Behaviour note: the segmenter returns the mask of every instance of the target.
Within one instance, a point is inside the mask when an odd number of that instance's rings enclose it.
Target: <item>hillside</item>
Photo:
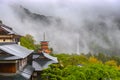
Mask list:
[[[89,54],[85,55],[85,54],[78,55],[72,54],[74,55],[62,54],[58,54],[53,56],[57,56],[59,60],[59,64],[55,64],[51,65],[50,66],[49,68],[44,70],[42,74],[42,76],[41,74],[43,80],[112,80],[110,79],[115,80],[119,80],[120,78],[120,57],[112,56],[110,56],[100,53],[97,55],[93,55]]]

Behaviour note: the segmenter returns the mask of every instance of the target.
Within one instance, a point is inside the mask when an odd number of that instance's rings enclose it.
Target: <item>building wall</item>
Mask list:
[[[13,38],[13,35],[8,35],[10,34],[6,35],[0,35],[0,39],[4,39]]]
[[[22,70],[27,64],[27,58],[25,58],[23,59],[11,61],[0,61],[0,74],[1,74],[8,73],[6,74],[12,73],[16,73]]]
[[[0,63],[0,73],[16,73],[16,63]]]
[[[12,37],[14,36],[10,35],[0,35],[0,42],[13,42]]]
[[[16,35],[0,35],[0,42],[19,42],[20,41],[20,37]]]
[[[21,59],[19,60],[17,66],[20,67],[16,69],[18,70],[22,70],[27,64],[27,58],[23,58],[25,59]]]
[[[11,39],[0,39],[0,42],[13,42],[13,40]]]
[[[32,56],[33,58],[32,54],[28,56],[27,59],[27,63],[30,65],[32,65]]]

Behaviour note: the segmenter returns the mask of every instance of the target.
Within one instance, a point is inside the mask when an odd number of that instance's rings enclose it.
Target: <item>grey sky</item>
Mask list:
[[[120,4],[119,6],[120,0],[0,0],[0,19],[3,20],[4,23],[14,28],[19,33],[23,35],[28,34],[32,34],[35,38],[38,41],[42,40],[42,35],[45,31],[47,34],[47,39],[50,40],[51,44],[51,45],[56,51],[57,52],[76,52],[77,50],[76,45],[77,47],[78,35],[80,38],[80,52],[84,52],[86,53],[92,51],[98,51],[100,47],[100,50],[104,48],[105,50],[112,49],[116,47],[120,48],[120,43],[119,38],[120,40],[119,34],[120,32],[118,28],[120,26],[116,25],[119,24],[112,21],[117,18],[119,19],[120,9]],[[51,26],[45,27],[42,26],[37,22],[32,21],[27,18],[25,19],[24,23],[21,22],[16,9],[16,11],[13,10],[11,6],[18,8],[16,7],[20,5],[28,9],[33,13],[36,13],[48,16],[59,17],[63,21],[62,25],[58,27],[53,22]],[[19,8],[18,10],[22,15],[23,13],[19,11]],[[97,49],[94,47],[98,47]]]

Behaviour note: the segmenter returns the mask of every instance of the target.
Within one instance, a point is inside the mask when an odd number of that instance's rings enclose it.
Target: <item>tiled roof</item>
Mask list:
[[[57,63],[53,61],[48,59],[44,60],[46,59],[37,59],[39,60],[34,60],[32,63],[32,65],[35,69],[35,71],[42,71],[44,69],[48,68],[49,65],[55,63]]]
[[[33,51],[31,50],[29,50],[26,48],[16,44],[7,44],[5,45],[0,45],[0,49],[12,55],[16,56],[20,58],[24,58],[31,54]]]
[[[4,56],[0,56],[0,60],[13,60],[20,59],[20,57],[8,55],[2,55]]]
[[[16,32],[12,30],[12,28],[7,26],[3,24],[0,24],[1,27],[9,33],[7,34],[18,34]]]
[[[57,63],[58,63],[57,57],[54,57],[46,53],[43,53],[44,57],[45,57]]]
[[[35,71],[42,71],[44,69],[48,68],[49,65],[54,63],[58,63],[58,62],[57,58],[50,55],[46,53],[39,53],[41,54],[37,53],[35,54],[33,54],[33,60],[32,65],[35,69]]]
[[[26,80],[29,80],[32,74],[33,74],[34,68],[32,66],[28,65],[19,73],[22,77],[23,76]]]

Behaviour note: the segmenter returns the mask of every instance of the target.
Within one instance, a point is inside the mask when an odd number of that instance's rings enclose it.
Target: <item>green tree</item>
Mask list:
[[[35,48],[34,41],[35,43],[35,41],[32,35],[28,34],[26,35],[22,37],[21,36],[20,43],[21,45],[29,49],[34,50]]]
[[[105,63],[105,64],[111,66],[115,66],[116,67],[117,66],[117,62],[115,60],[111,60],[106,62]]]
[[[120,80],[120,74],[119,69],[120,71],[120,66],[117,66],[117,62],[113,60],[107,60],[105,64],[103,63],[99,60],[98,60],[96,56],[92,57],[94,56],[89,56],[89,58],[88,58],[84,55],[83,54],[79,55],[74,54],[70,55],[66,54],[54,54],[54,56],[57,56],[59,60],[59,64],[54,64],[49,66],[51,67],[47,68],[49,69],[43,70],[42,77],[43,80],[111,80],[109,79],[116,80]],[[77,66],[78,63],[83,64],[85,64],[81,67],[82,66]],[[61,66],[61,64],[63,65],[65,66]]]

